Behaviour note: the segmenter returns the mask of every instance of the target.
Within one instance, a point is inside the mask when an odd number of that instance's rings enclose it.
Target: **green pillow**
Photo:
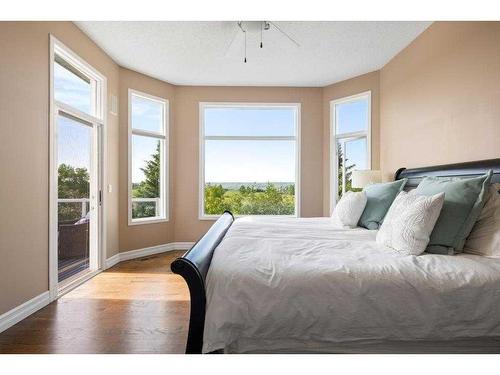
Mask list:
[[[386,214],[395,198],[404,187],[408,179],[402,179],[393,182],[373,184],[366,187],[362,190],[366,193],[367,199],[367,203],[358,224],[358,226],[364,227],[371,230],[375,230],[379,228]]]
[[[477,219],[484,204],[492,174],[491,170],[482,176],[473,178],[441,177],[427,177],[421,181],[413,193],[424,195],[433,195],[441,192],[445,192],[445,200],[439,217],[432,232],[428,246],[426,250],[428,253],[441,254],[448,254],[461,253],[466,239],[470,233]]]

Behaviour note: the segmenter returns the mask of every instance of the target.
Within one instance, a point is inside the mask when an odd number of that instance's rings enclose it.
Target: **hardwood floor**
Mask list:
[[[189,312],[189,294],[186,284],[180,276],[170,273],[170,263],[183,252],[170,252],[164,254],[123,262],[105,271],[9,329],[0,334],[0,353],[184,353],[187,335]]]

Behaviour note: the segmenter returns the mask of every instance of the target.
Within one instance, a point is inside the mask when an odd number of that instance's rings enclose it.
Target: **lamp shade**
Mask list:
[[[351,186],[354,188],[363,188],[371,184],[381,182],[381,170],[353,170],[351,177]]]

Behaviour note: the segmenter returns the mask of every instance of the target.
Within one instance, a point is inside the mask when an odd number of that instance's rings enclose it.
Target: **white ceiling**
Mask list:
[[[323,86],[379,69],[427,28],[432,22],[274,22],[299,43],[299,48],[271,24],[271,29],[263,32],[263,48],[259,49],[260,37],[260,23],[247,22],[247,64],[243,63],[244,47],[244,35],[234,22],[114,22],[91,21],[75,23],[82,30],[122,66],[174,84],[185,85],[272,86]]]

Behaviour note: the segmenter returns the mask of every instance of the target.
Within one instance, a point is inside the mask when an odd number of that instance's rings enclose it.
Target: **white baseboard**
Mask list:
[[[120,262],[120,253],[119,253],[115,255],[107,259],[106,259],[105,263],[104,268],[107,269],[115,265]]]
[[[0,316],[0,333],[47,305],[51,302],[49,290],[43,293],[1,315]],[[157,254],[170,251],[179,250],[189,250],[194,244],[194,242],[174,242],[172,243],[156,246],[119,253],[107,259],[105,265],[105,269],[109,268],[123,261]]]
[[[140,249],[123,252],[121,252],[111,257],[106,260],[105,269],[109,268],[115,265],[120,262],[124,261],[157,254],[177,250],[189,250],[194,244],[194,242],[175,242],[151,247]]]
[[[0,332],[4,331],[12,326],[50,303],[50,295],[49,290],[41,294],[10,310],[0,316]]]

